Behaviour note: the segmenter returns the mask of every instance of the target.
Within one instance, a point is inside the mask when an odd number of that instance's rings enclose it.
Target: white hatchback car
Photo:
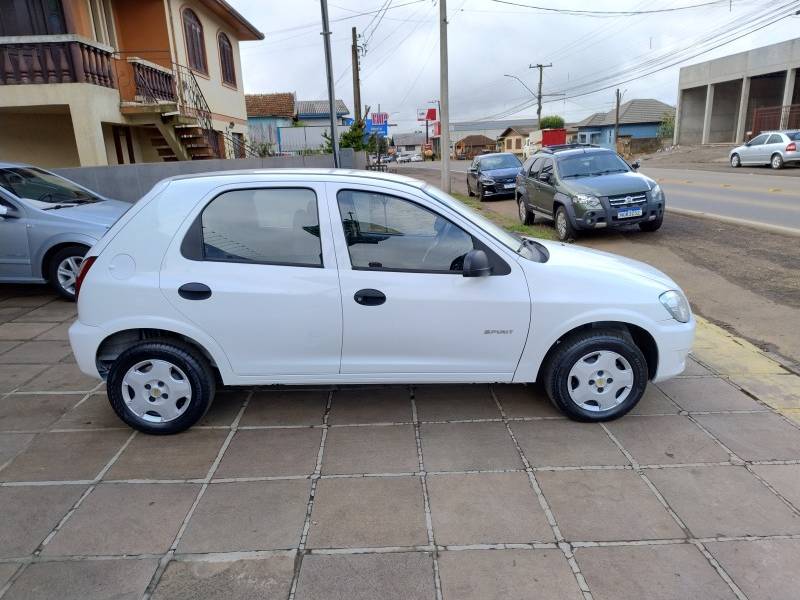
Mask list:
[[[180,432],[198,421],[212,404],[216,385],[502,382],[542,382],[554,403],[573,420],[594,421],[613,419],[627,413],[641,398],[648,381],[660,381],[682,373],[696,325],[684,294],[668,276],[640,262],[561,243],[527,240],[506,232],[434,187],[407,177],[360,171],[328,170],[275,170],[205,174],[164,180],[134,205],[88,253],[79,278],[79,317],[68,332],[81,371],[106,380],[109,399],[116,413],[130,426],[152,434]]]

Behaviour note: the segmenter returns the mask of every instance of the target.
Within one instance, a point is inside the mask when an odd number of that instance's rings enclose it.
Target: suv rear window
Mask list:
[[[314,191],[300,188],[264,188],[229,191],[219,195],[206,206],[199,219],[202,238],[202,257],[186,256],[195,259],[226,262],[239,262],[311,267],[322,267],[322,261],[317,201]]]
[[[786,134],[790,140],[795,141],[800,141],[800,131],[796,132],[791,132]]]

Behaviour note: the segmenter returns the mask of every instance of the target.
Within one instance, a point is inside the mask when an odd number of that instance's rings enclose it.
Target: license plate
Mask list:
[[[643,213],[642,208],[630,208],[626,209],[622,209],[617,212],[617,217],[621,219],[625,218],[629,218],[642,216]]]
[[[508,183],[504,184],[504,186],[505,189],[514,189],[516,186],[516,184],[514,183]]]

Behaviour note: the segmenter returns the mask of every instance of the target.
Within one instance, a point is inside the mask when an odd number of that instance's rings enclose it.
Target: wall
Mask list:
[[[66,0],[62,2],[63,10],[68,32],[77,34],[90,39],[94,39],[94,33],[93,26],[89,9],[89,0]]]
[[[248,117],[249,137],[252,142],[256,144],[261,143],[270,143],[275,145],[277,150],[278,136],[277,127],[288,127],[292,125],[292,119],[279,117]]]
[[[59,113],[0,112],[0,161],[29,163],[44,167],[80,166],[80,163],[68,107],[64,106]],[[47,107],[52,109],[57,107]]]
[[[680,115],[678,121],[678,129],[677,144],[697,144],[701,143],[705,110],[706,94],[706,86],[682,90],[679,103],[680,109]]]
[[[715,84],[712,107],[708,143],[733,143],[735,139],[742,84],[741,80]]]
[[[230,171],[242,169],[283,168],[331,168],[333,164],[332,155],[311,155],[292,157],[271,157],[255,159],[229,160],[209,160],[149,163],[100,167],[55,169],[55,172],[103,195],[125,201],[134,202],[150,190],[154,184],[165,178],[180,175],[218,171]],[[343,168],[365,169],[366,165],[366,153],[355,153],[350,149],[342,149],[341,156]]]

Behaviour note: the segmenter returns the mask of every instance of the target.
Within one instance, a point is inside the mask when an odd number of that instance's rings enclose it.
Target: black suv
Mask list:
[[[636,172],[639,163],[629,166],[619,155],[608,149],[589,145],[570,144],[545,148],[526,160],[517,179],[516,194],[521,222],[532,225],[536,215],[554,220],[559,240],[574,239],[580,230],[619,227],[636,223],[642,231],[656,231],[662,224],[665,207],[665,196],[659,185],[651,179]]]

